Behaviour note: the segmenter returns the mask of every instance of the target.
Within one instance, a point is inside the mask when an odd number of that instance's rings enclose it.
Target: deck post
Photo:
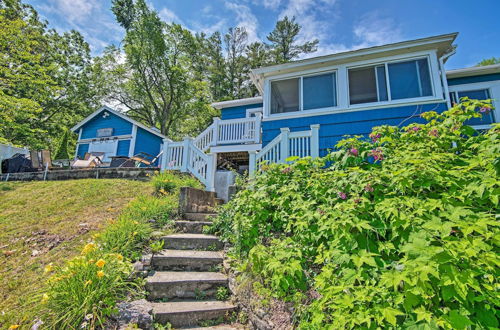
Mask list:
[[[311,143],[310,141],[311,147],[311,158],[315,158],[319,157],[319,132],[320,124],[314,124],[310,126],[311,130]]]
[[[280,163],[285,163],[285,161],[288,157],[289,153],[289,137],[290,129],[287,127],[283,127],[285,128],[280,128],[281,133],[280,150]]]
[[[190,149],[190,145],[192,138],[189,137],[185,137],[183,143],[183,152],[182,157],[181,172],[188,172],[189,155]]]
[[[251,150],[253,151],[248,151],[249,155],[249,177],[252,178],[255,176],[256,166],[256,159],[257,151]]]
[[[209,156],[207,166],[207,175],[206,190],[209,191],[214,192],[215,190],[215,175],[217,167],[217,153],[212,152],[207,155]]]
[[[161,157],[161,171],[165,171],[167,169],[168,163],[167,165],[168,157],[168,153],[167,155],[168,150],[169,140],[170,139],[167,138],[163,139],[163,143],[162,150],[163,148],[163,153]]]
[[[254,137],[254,141],[256,144],[260,143],[261,139],[261,123],[262,115],[261,113],[257,113],[255,119],[255,124]]]
[[[213,136],[213,141],[212,146],[216,146],[218,145],[219,135],[218,137],[219,131],[219,123],[221,119],[218,117],[214,117],[213,120],[214,129]]]

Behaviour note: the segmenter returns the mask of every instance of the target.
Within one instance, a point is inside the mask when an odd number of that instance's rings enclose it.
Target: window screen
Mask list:
[[[285,80],[271,82],[271,114],[285,113],[290,112],[299,111],[299,78],[294,78]]]
[[[321,75],[304,77],[303,80],[303,109],[306,110],[323,108],[328,107],[332,107],[337,105],[336,96],[336,84],[335,82],[336,78],[335,73],[330,73]]]
[[[378,95],[376,77],[374,67],[365,67],[367,68],[353,69],[349,69],[349,88],[350,104],[357,104],[373,102],[378,102]]]
[[[457,92],[458,100],[464,97],[468,97],[470,99],[481,100],[485,100],[490,99],[489,89],[481,89],[477,90],[463,91]],[[472,118],[464,123],[471,126],[482,125],[486,125],[495,122],[494,117],[493,110],[488,113],[483,113],[481,118]]]
[[[415,60],[388,64],[389,79],[392,99],[396,100],[399,99],[412,98],[432,95],[432,89],[427,59]]]

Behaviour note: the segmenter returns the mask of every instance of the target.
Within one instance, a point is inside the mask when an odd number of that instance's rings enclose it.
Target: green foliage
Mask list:
[[[475,66],[485,66],[489,65],[500,64],[500,57],[490,57],[492,58],[484,59]]]
[[[106,318],[116,312],[116,302],[125,297],[129,291],[138,287],[137,283],[127,279],[132,269],[131,264],[125,262],[122,256],[118,254],[108,254],[97,248],[95,244],[89,243],[84,248],[81,256],[71,259],[62,267],[57,267],[53,269],[50,265],[45,268],[48,273],[54,271],[48,282],[49,288],[47,293],[43,295],[42,301],[47,307],[54,318],[52,322],[55,328],[74,328],[78,324],[82,328],[94,328],[103,327]]]
[[[498,220],[500,187],[500,124],[480,134],[463,122],[491,110],[491,103],[463,99],[461,104],[441,114],[430,112],[422,114],[426,124],[412,124],[403,128],[385,126],[374,128],[369,140],[361,137],[347,137],[337,145],[338,150],[321,159],[296,159],[287,164],[265,166],[262,172],[225,207],[212,229],[233,245],[233,252],[242,262],[241,268],[259,279],[273,296],[297,303],[298,327],[303,329],[388,328],[432,329],[497,328],[498,324],[500,263],[498,240],[500,233]]]
[[[150,246],[152,253],[158,253],[163,249],[165,241],[163,240],[157,240],[150,244]]]
[[[187,186],[197,188],[201,188],[200,182],[195,178],[189,175],[179,174],[178,172],[170,171],[166,171],[162,172],[156,172],[151,178],[151,182],[155,190],[155,195],[161,196],[176,193],[181,186]]]
[[[224,301],[228,299],[229,295],[229,289],[226,287],[221,287],[223,286],[219,287],[218,286],[216,293],[216,299],[222,301]]]
[[[54,159],[69,159],[70,157],[68,147],[68,143],[70,131],[69,130],[65,130],[62,137],[58,148],[56,153],[54,157]]]

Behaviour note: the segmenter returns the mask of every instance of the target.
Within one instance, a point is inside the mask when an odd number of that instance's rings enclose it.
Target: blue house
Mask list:
[[[283,162],[290,156],[323,156],[346,135],[368,135],[374,126],[385,125],[402,125],[422,121],[419,114],[432,110],[439,112],[449,108],[462,97],[477,99],[493,99],[497,109],[480,119],[475,119],[468,124],[480,129],[486,129],[500,118],[500,65],[495,65],[446,71],[445,63],[457,51],[454,42],[458,33],[452,33],[311,58],[252,70],[250,77],[262,96],[214,103],[214,107],[221,110],[221,118],[216,118],[206,130],[196,137],[177,142],[167,141],[164,145],[162,168],[179,170],[192,173],[204,183],[208,190],[217,190],[220,181],[219,172],[228,167],[248,171],[252,174],[263,161],[274,162]]]
[[[106,164],[111,161],[111,157],[118,156],[122,156],[131,157],[140,153],[146,153],[154,157],[161,153],[163,141],[166,137],[158,132],[155,128],[149,128],[143,124],[136,121],[119,112],[107,107],[103,107],[90,115],[70,130],[78,134],[78,138],[75,157],[83,158],[86,152],[95,152],[104,153],[103,160]]]

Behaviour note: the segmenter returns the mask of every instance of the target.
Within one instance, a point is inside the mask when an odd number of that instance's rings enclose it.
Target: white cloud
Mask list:
[[[282,1],[283,0],[255,0],[252,2],[256,5],[261,5],[265,7],[267,9],[276,10],[281,5]]]
[[[163,7],[159,12],[159,15],[165,22],[170,23],[177,23],[183,25],[185,25],[184,24],[180,18],[172,11],[167,8]]]
[[[353,28],[353,32],[356,39],[358,41],[357,48],[369,47],[379,45],[397,42],[403,40],[402,31],[392,18],[383,18],[376,12],[372,12],[361,17],[358,24]]]
[[[251,44],[251,42],[262,41],[258,36],[259,23],[256,17],[248,6],[241,4],[235,4],[237,3],[227,1],[225,4],[227,8],[233,11],[236,15],[236,25],[245,28],[248,35],[248,40]]]
[[[67,18],[70,21],[79,23],[84,21],[93,14],[101,9],[101,2],[97,0],[52,0],[50,5],[46,6],[49,10]]]

